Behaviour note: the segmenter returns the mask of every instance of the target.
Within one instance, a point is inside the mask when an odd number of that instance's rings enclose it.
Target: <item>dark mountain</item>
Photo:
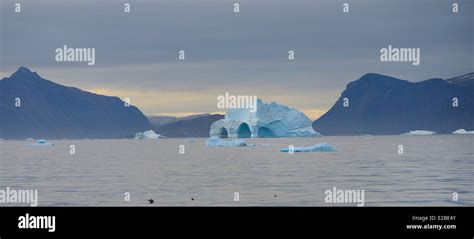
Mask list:
[[[453,84],[459,85],[461,86],[474,87],[474,73],[470,73],[464,75],[448,79],[446,79],[447,82]]]
[[[125,107],[123,101],[116,97],[104,96],[61,85],[44,79],[34,72],[25,67],[20,67],[14,74],[0,81],[0,138],[12,139],[39,138],[118,138],[133,135],[137,132],[151,129],[152,125],[139,109],[133,106]],[[21,107],[15,107],[16,98],[21,98]]]
[[[173,116],[152,116],[148,115],[145,117],[147,117],[149,121],[153,126],[158,127],[168,123],[174,122],[178,120],[178,118]]]
[[[474,73],[446,80],[434,79],[414,83],[378,74],[367,74],[355,81],[349,83],[333,107],[325,114],[313,123],[313,128],[324,135],[393,134],[399,134],[418,129],[434,131],[438,133],[448,133],[461,128],[468,130],[474,130],[474,106],[473,77]],[[344,98],[349,98],[349,107],[343,107]],[[458,107],[453,107],[453,98],[458,98]]]
[[[160,116],[148,115],[147,117],[152,125],[156,127],[159,127],[169,123],[175,122],[183,120],[191,119],[211,115],[208,113],[203,114],[191,115],[183,117],[165,116]]]
[[[209,137],[210,125],[214,122],[220,119],[224,119],[224,115],[214,114],[212,115],[205,115],[198,117],[194,117],[173,122],[164,125],[157,128],[158,133],[168,137]]]

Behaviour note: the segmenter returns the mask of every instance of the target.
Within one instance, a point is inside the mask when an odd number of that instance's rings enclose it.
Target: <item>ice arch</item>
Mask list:
[[[218,137],[221,138],[228,138],[228,132],[226,128],[224,127],[222,128],[221,129]]]
[[[238,138],[250,138],[251,136],[251,132],[249,127],[247,123],[242,123],[239,127],[237,131]]]
[[[268,138],[277,137],[274,134],[269,128],[265,127],[260,127],[257,132],[258,136],[258,137],[263,138]]]

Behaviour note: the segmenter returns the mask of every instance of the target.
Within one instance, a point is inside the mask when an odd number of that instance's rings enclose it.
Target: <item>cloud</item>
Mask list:
[[[269,101],[277,99],[314,112],[328,110],[347,83],[369,72],[376,72],[415,81],[436,77],[450,77],[473,71],[473,1],[459,1],[460,12],[453,15],[449,2],[428,0],[350,1],[350,13],[342,14],[342,1],[279,0],[239,1],[241,12],[237,14],[232,12],[234,1],[200,0],[130,1],[132,13],[123,13],[123,3],[115,1],[22,1],[22,14],[13,13],[13,5],[18,1],[4,0],[0,5],[1,19],[0,70],[5,77],[21,65],[26,65],[50,80],[86,89],[104,89],[122,95],[133,95],[140,108],[147,112],[171,112],[172,108],[161,105],[160,96],[167,95],[169,104],[183,112],[213,112],[211,99],[218,93],[227,91],[265,96]],[[397,47],[420,47],[422,54],[421,65],[417,67],[406,64],[386,64],[379,61],[379,49],[390,44]],[[54,49],[64,46],[96,48],[96,65],[92,67],[79,63],[69,64],[54,62]],[[177,61],[178,50],[186,50],[186,61]],[[296,60],[289,62],[286,55],[290,49],[295,51]],[[189,103],[179,104],[190,97]]]

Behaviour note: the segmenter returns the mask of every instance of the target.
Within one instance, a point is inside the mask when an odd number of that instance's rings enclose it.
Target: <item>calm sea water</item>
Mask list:
[[[257,144],[257,147],[229,148],[208,148],[204,146],[205,139],[195,139],[195,143],[183,139],[135,140],[53,140],[54,146],[25,146],[29,141],[1,141],[0,146],[0,188],[38,189],[40,206],[132,206],[209,206],[224,205],[237,206],[241,205],[262,206],[341,206],[324,202],[325,190],[333,188],[365,190],[365,206],[431,206],[435,205],[458,206],[474,206],[474,136],[437,135],[433,136],[353,136],[288,139],[249,139],[245,141]],[[287,145],[306,146],[327,141],[336,148],[339,152],[303,153],[290,154],[278,151]],[[71,155],[68,149],[71,144],[75,145],[77,154]],[[124,192],[130,192],[131,202],[124,202]],[[404,145],[404,155],[397,154],[398,145]],[[240,202],[234,202],[234,192],[240,192]],[[179,154],[179,145],[185,145],[185,154]],[[460,196],[457,202],[452,200],[453,191]],[[151,198],[156,202],[151,205],[146,201]]]

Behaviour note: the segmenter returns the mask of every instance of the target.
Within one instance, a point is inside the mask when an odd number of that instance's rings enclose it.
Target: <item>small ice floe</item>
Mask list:
[[[474,134],[474,131],[468,131],[464,129],[459,129],[453,132],[452,133],[452,134],[461,135],[470,135]]]
[[[413,130],[415,131],[410,131],[406,133],[402,134],[403,135],[414,135],[418,136],[419,134],[419,136],[432,135],[436,134],[436,132],[424,130]]]
[[[333,152],[337,151],[337,150],[327,143],[320,143],[311,146],[303,147],[294,147],[292,151],[295,152]],[[290,152],[290,148],[284,148],[279,150],[282,152]]]
[[[54,144],[48,142],[44,139],[39,139],[35,142],[37,143],[27,144],[29,146],[53,146]]]
[[[256,146],[253,144],[249,144],[244,141],[245,140],[238,139],[228,140],[224,140],[216,136],[211,136],[206,142],[206,146],[209,147],[237,147]]]
[[[152,130],[148,130],[148,131],[136,133],[134,139],[154,139],[163,138],[165,137],[159,134],[157,134]]]

